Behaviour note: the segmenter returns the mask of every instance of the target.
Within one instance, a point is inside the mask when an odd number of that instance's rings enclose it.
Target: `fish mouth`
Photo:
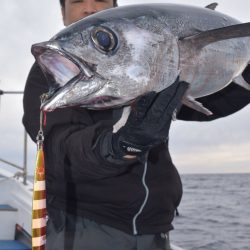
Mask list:
[[[49,92],[44,96],[46,96],[45,100],[41,103],[41,109],[45,111],[52,111],[56,108],[54,106],[55,102],[59,102],[62,98],[77,82],[82,81],[89,81],[95,74],[95,65],[92,65],[78,58],[77,58],[63,50],[58,46],[52,43],[41,43],[33,45],[31,51],[46,77],[49,83],[50,87]],[[63,101],[56,106],[64,107]],[[69,88],[65,87],[67,86],[72,86]],[[87,95],[91,94],[89,91]]]

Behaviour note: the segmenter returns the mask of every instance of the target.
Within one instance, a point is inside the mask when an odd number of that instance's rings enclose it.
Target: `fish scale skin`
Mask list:
[[[67,106],[81,106],[95,109],[110,108],[117,106],[127,105],[137,97],[151,91],[158,92],[171,85],[179,74],[181,80],[189,82],[190,86],[187,95],[194,98],[205,96],[216,92],[227,86],[237,75],[241,74],[250,58],[249,38],[244,37],[216,42],[201,48],[191,43],[184,42],[183,38],[195,35],[201,32],[238,24],[237,20],[219,12],[204,8],[172,4],[148,4],[120,7],[104,11],[88,17],[71,25],[53,37],[49,43],[56,41],[62,51],[66,51],[71,56],[89,64],[96,65],[93,79],[88,79],[88,84],[97,79],[102,83],[95,93],[79,93],[79,85],[87,84],[85,79],[76,81],[70,85],[60,87],[66,94],[62,97],[64,102],[52,103],[50,99],[46,105],[45,109],[49,107],[52,110],[59,107],[63,103]],[[109,54],[102,53],[95,48],[90,40],[91,31],[96,27],[108,27],[118,38],[117,48]],[[96,98],[100,102],[95,102]]]

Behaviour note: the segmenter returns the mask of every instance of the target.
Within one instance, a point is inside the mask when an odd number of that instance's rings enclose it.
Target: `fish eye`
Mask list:
[[[100,51],[106,53],[107,53],[114,50],[116,48],[117,44],[117,39],[115,34],[110,30],[106,28],[102,27],[97,27],[99,28],[94,29],[91,34],[91,38],[93,42],[95,47]]]

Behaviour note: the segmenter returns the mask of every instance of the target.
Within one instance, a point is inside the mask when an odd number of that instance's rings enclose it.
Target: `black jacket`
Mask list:
[[[98,146],[98,137],[103,131],[111,129],[114,110],[94,111],[78,108],[68,108],[55,111],[47,114],[47,124],[45,128],[45,156],[47,197],[48,209],[52,207],[65,210],[70,213],[79,215],[116,228],[131,234],[148,234],[166,232],[172,229],[171,223],[173,219],[175,209],[181,200],[182,188],[180,177],[170,157],[167,145],[163,144],[150,151],[147,165],[142,164],[135,160],[111,163],[99,154]],[[39,67],[35,63],[27,80],[24,97],[24,111],[23,122],[27,131],[34,141],[39,128],[39,96],[43,93],[48,91],[46,81]],[[202,114],[189,110],[187,112],[181,111],[179,118],[194,120],[202,120]],[[244,101],[238,105],[236,109],[231,109],[227,114],[223,113],[221,116],[227,115],[246,105],[250,100],[250,93]]]

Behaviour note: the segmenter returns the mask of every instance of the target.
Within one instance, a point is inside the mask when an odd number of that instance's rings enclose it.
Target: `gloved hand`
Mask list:
[[[242,74],[244,79],[250,84],[250,64],[248,64],[246,68],[243,72]]]
[[[114,159],[121,159],[125,156],[130,155],[134,155],[138,156],[145,155],[151,148],[160,144],[168,139],[169,130],[172,119],[173,113],[180,103],[182,98],[188,87],[188,83],[184,82],[179,82],[178,78],[176,82],[166,89],[159,93],[151,92],[140,98],[133,107],[126,123],[117,133],[113,133],[111,142]]]

